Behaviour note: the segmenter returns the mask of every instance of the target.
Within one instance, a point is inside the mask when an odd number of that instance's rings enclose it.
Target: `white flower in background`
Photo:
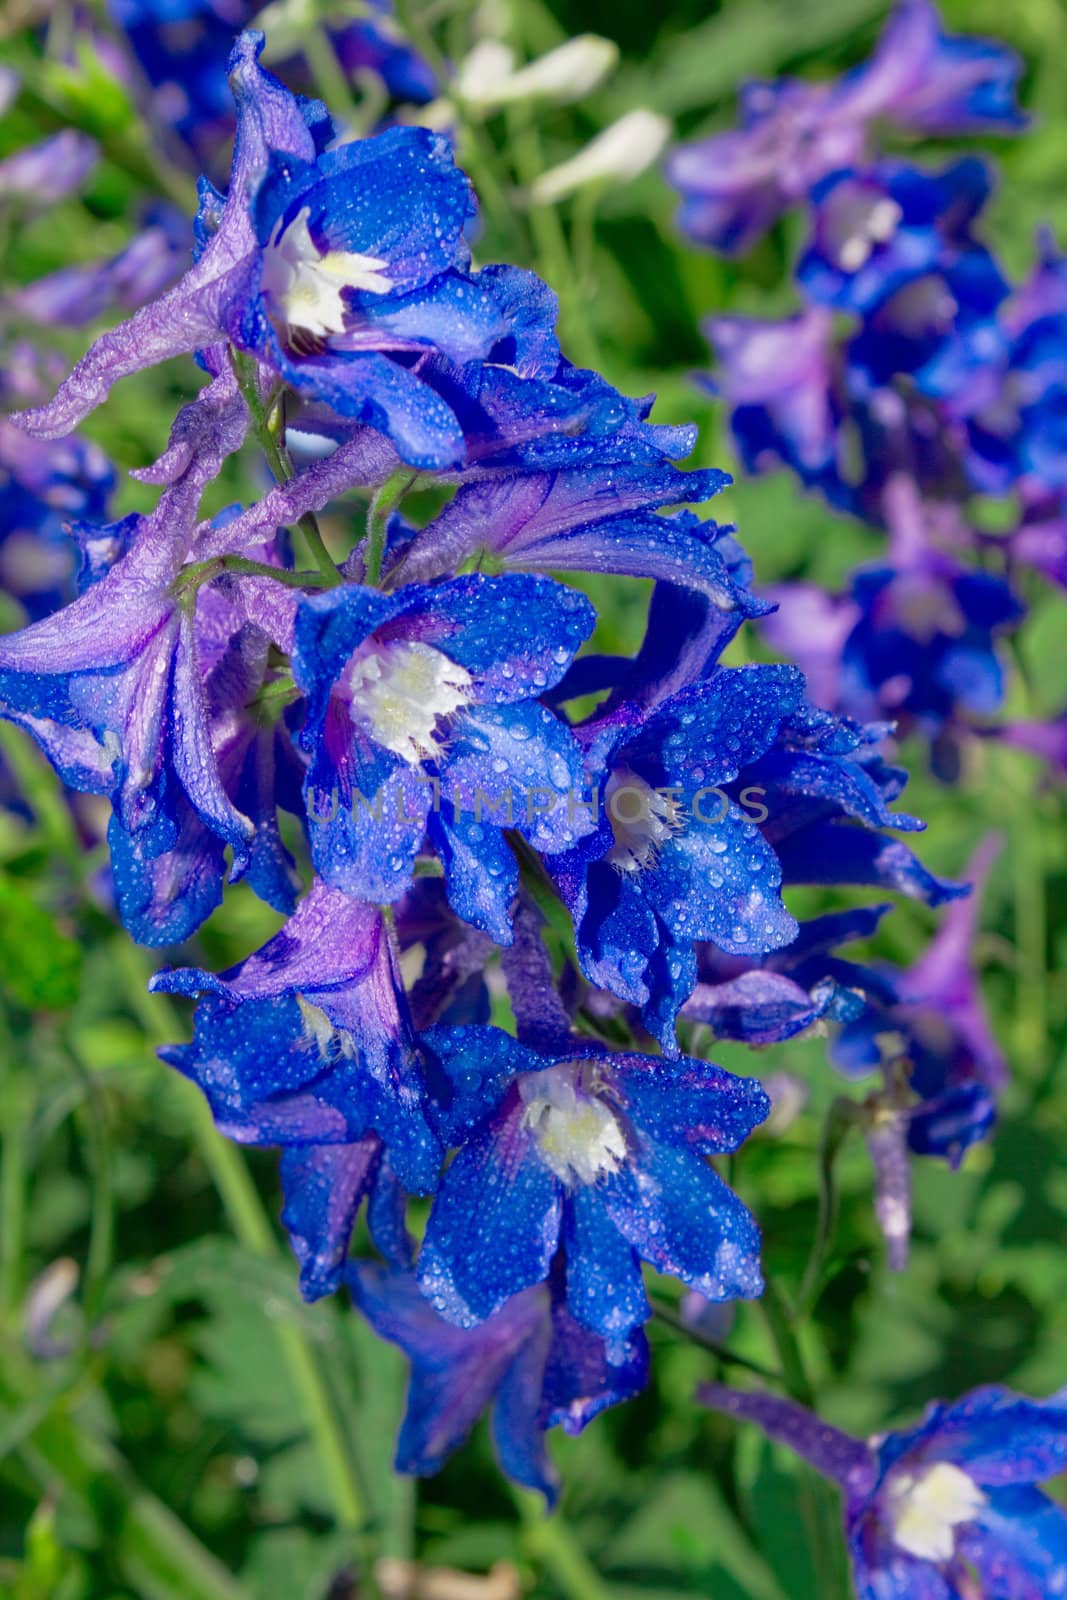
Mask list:
[[[532,186],[532,199],[541,204],[553,203],[589,185],[611,181],[627,181],[637,176],[657,160],[672,133],[670,120],[644,108],[632,111],[605,129],[574,157],[542,174]]]
[[[514,52],[499,40],[486,38],[472,50],[459,68],[454,88],[456,96],[469,106],[487,110],[506,105],[540,100],[563,104],[580,99],[598,87],[614,69],[618,60],[618,47],[611,41],[592,33],[570,39],[557,48],[516,70]]]

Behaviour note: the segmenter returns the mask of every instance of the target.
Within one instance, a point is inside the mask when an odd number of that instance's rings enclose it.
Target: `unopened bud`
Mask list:
[[[573,158],[543,173],[534,183],[532,193],[534,200],[543,204],[553,203],[589,185],[613,180],[626,181],[639,175],[657,160],[671,133],[671,124],[667,119],[647,109],[637,109],[610,125]]]

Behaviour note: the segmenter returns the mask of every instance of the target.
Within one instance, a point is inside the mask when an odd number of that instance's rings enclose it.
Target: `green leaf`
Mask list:
[[[78,996],[81,973],[81,950],[76,942],[61,932],[53,917],[34,902],[26,888],[8,875],[0,876],[0,964],[8,991],[22,1005],[29,1009],[62,1010],[72,1005]]]

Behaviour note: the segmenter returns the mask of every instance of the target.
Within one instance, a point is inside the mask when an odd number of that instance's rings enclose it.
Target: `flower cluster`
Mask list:
[[[298,97],[260,66],[261,35],[242,34],[230,62],[238,132],[227,190],[201,182],[194,263],[174,286],[96,341],[53,396],[16,419],[35,440],[63,439],[128,374],[192,353],[209,380],[177,416],[162,456],[135,476],[161,489],[153,511],[83,530],[79,597],[0,641],[0,710],[34,737],[70,788],[107,798],[113,899],[130,935],[150,947],[182,944],[240,879],[286,919],[280,932],[228,972],[168,966],[155,989],[198,998],[192,1040],[163,1054],[202,1090],[221,1130],[236,1141],[280,1148],[286,1222],[309,1299],[347,1285],[372,1325],[409,1352],[414,1375],[399,1465],[433,1471],[489,1401],[505,1470],[551,1497],[556,1487],[543,1436],[556,1423],[574,1431],[645,1382],[646,1262],[712,1303],[757,1296],[762,1288],[756,1220],[707,1159],[734,1152],[768,1113],[765,1090],[681,1049],[678,1014],[761,1043],[835,1013],[855,1049],[877,1005],[909,1017],[917,995],[871,975],[854,984],[833,946],[871,930],[882,908],[855,910],[800,928],[782,899],[789,884],[859,886],[939,905],[966,892],[926,872],[902,838],[922,825],[893,807],[906,778],[878,754],[886,727],[817,710],[796,667],[726,664],[722,655],[745,620],[767,614],[733,532],[686,510],[715,496],[723,473],[680,470],[693,430],[651,424],[648,410],[560,354],[552,292],[528,271],[471,262],[472,192],[444,136],[411,126],[340,144],[324,106]],[[632,660],[597,651],[595,609],[560,571],[653,579],[646,635]],[[279,480],[253,504],[202,517],[203,493],[252,432]],[[934,1121],[964,1069],[924,1057],[920,1094]],[[316,514],[350,525],[358,503],[362,535],[335,561]],[[380,1265],[349,1263],[351,1235],[363,1206]],[[409,1195],[429,1199],[422,1241],[409,1237]],[[298,531],[314,565],[297,566]]]
[[[989,732],[1005,696],[1005,668],[1000,641],[1025,615],[1018,584],[1028,568],[1061,585],[1064,579],[1064,430],[1067,273],[1050,240],[1039,240],[1039,259],[1028,281],[1013,288],[981,235],[980,222],[994,185],[987,162],[967,155],[934,168],[879,154],[870,132],[876,118],[913,133],[948,135],[1021,128],[1011,89],[1020,65],[1009,51],[989,41],[944,36],[929,0],[900,0],[872,59],[836,83],[759,85],[745,93],[742,129],[674,152],[668,172],[685,197],[681,225],[697,242],[722,251],[746,248],[790,205],[802,207],[808,232],[793,271],[803,308],[781,320],[718,315],[706,323],[719,363],[713,386],[726,399],[741,460],[754,473],[785,465],[833,507],[886,534],[885,552],[836,596],[803,587],[767,630],[770,640],[809,671],[823,704],[860,719],[883,715],[927,742],[936,774],[950,782],[959,775],[962,749],[975,732]],[[994,536],[982,498],[1012,497],[1014,527]]]

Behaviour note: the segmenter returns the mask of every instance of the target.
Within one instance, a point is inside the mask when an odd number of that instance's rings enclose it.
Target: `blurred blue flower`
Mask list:
[[[1035,1485],[1060,1475],[1067,1465],[1067,1391],[1038,1402],[999,1386],[977,1389],[953,1403],[934,1403],[914,1428],[878,1435],[865,1443],[835,1429],[793,1401],[761,1393],[746,1393],[704,1383],[697,1392],[700,1403],[760,1427],[770,1438],[787,1445],[844,1492],[846,1530],[858,1600],[979,1600],[980,1595],[1006,1600],[1048,1600],[1067,1592],[1067,1513]]]

